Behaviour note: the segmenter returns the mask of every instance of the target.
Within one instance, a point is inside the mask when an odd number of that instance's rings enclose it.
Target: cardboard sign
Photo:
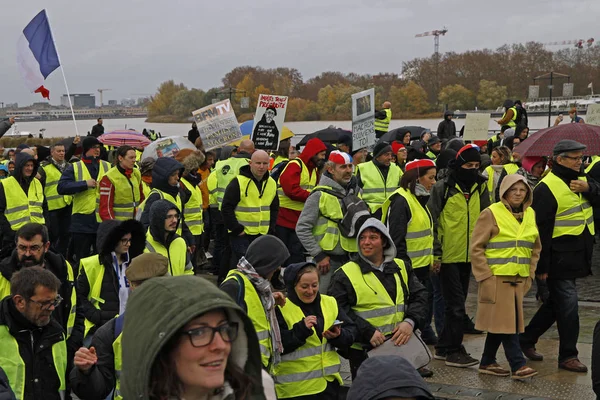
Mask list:
[[[206,150],[222,147],[232,142],[239,140],[242,136],[236,116],[230,103],[229,98],[202,108],[192,112],[203,143]]]
[[[466,116],[465,126],[463,139],[472,141],[473,140],[487,140],[488,138],[489,125],[491,116],[491,114],[487,113],[467,113]]]
[[[288,96],[266,95],[261,94],[259,97],[255,115],[253,132],[251,138],[255,145],[255,149],[270,150],[279,150],[280,134],[282,132],[288,100]]]
[[[588,124],[596,125],[600,125],[600,104],[592,104],[588,105],[587,110],[585,121]]]
[[[375,96],[374,89],[369,89],[352,95],[352,149],[353,151],[364,148],[367,148],[374,145],[376,141],[374,121],[375,107]]]

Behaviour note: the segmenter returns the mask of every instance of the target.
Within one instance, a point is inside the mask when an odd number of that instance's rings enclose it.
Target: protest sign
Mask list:
[[[600,125],[600,104],[590,104],[587,108],[586,121],[584,121],[588,124],[596,125]]]
[[[475,140],[487,140],[488,138],[489,125],[491,116],[491,114],[487,113],[467,113],[465,122],[463,139],[472,141]]]
[[[255,149],[270,150],[278,150],[280,138],[280,133],[283,129],[288,98],[287,96],[269,95],[260,94],[258,101],[254,121],[254,126],[251,138],[255,145]]]
[[[229,98],[194,111],[192,113],[205,148],[205,150],[209,150],[223,146],[240,139],[242,136],[237,119],[229,100]]]
[[[374,145],[376,141],[374,122],[374,117],[375,109],[374,105],[375,97],[374,89],[370,89],[358,93],[352,94],[352,151],[369,147]]]

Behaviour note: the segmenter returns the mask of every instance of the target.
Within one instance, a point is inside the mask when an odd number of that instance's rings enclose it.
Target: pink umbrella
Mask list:
[[[152,142],[140,132],[128,130],[118,130],[106,133],[98,137],[98,140],[102,143],[106,145],[119,147],[117,146],[128,145],[137,148],[144,148]]]

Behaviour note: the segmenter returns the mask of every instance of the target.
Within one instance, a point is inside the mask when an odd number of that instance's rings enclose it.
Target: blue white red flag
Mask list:
[[[54,43],[48,19],[45,10],[41,10],[29,23],[22,32],[17,44],[17,62],[20,74],[29,90],[33,93],[39,93],[45,98],[49,99],[49,90],[44,87],[45,79],[56,69],[60,66],[59,58]]]

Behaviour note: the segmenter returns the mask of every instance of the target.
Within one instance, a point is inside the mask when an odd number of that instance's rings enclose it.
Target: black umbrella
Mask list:
[[[423,132],[430,132],[430,129],[420,126],[403,126],[389,131],[380,137],[379,141],[384,141],[390,143],[394,141],[402,141],[402,137],[407,130],[411,132],[411,140],[419,140]]]
[[[67,137],[58,142],[58,144],[60,144],[64,145],[66,151],[67,150],[68,150],[72,144],[75,138],[76,137]],[[83,152],[82,144],[83,138],[77,145],[74,155],[79,155]]]
[[[334,144],[339,142],[339,141],[343,136],[352,135],[352,132],[338,128],[330,127],[305,135],[302,139],[298,144],[298,146],[305,146],[309,140],[316,137],[326,143],[330,143]]]

